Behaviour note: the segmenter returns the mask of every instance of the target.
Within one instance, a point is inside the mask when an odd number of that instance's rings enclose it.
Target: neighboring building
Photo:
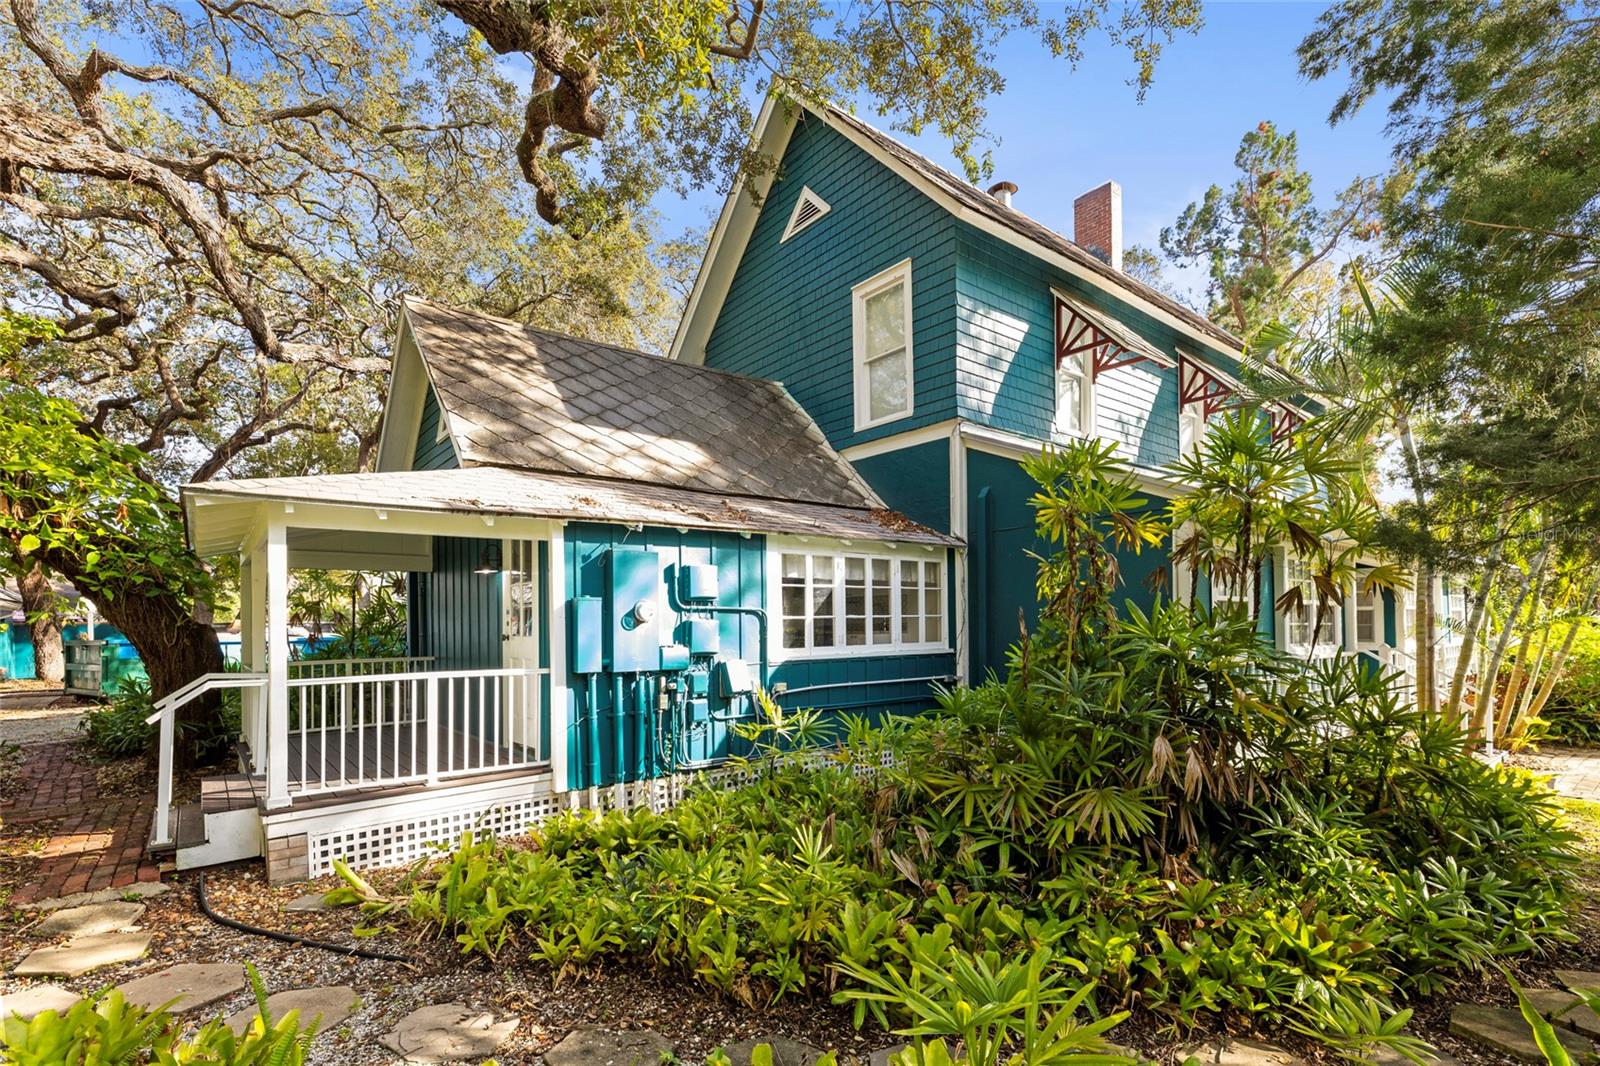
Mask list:
[[[237,555],[241,565],[241,669],[200,679],[160,703],[163,764],[153,843],[176,850],[180,869],[265,853],[273,879],[323,874],[336,856],[359,866],[404,862],[474,826],[506,832],[563,807],[668,803],[688,772],[717,766],[745,749],[733,726],[756,719],[758,688],[786,705],[874,715],[926,709],[934,686],[1001,671],[1020,615],[1035,620],[1032,487],[1017,463],[1047,442],[1092,434],[1116,442],[1158,509],[1180,489],[1162,469],[1202,437],[1207,420],[1239,393],[1240,345],[1222,329],[1120,271],[1120,192],[1110,183],[1077,200],[1077,244],[1047,230],[1008,205],[1014,186],[984,194],[840,111],[767,105],[755,136],[783,167],[727,201],[668,360],[411,299],[403,301],[376,472],[194,484],[182,493],[190,542],[203,557]],[[294,661],[286,625],[289,572],[295,567],[409,572],[409,654],[392,659]],[[203,782],[201,802],[170,813],[173,711],[208,690],[242,689],[241,773]],[[1404,600],[1355,596],[1318,642],[1394,662],[1407,625]],[[1165,547],[1120,560],[1126,598],[1148,605],[1160,587],[1187,592]],[[1310,619],[1264,612],[1263,634],[1290,652],[1310,645]],[[1281,555],[1263,573],[1263,603],[1303,574]],[[1267,413],[1271,433],[1291,432],[1307,412],[1281,405]],[[1201,574],[1198,595],[1218,600]]]

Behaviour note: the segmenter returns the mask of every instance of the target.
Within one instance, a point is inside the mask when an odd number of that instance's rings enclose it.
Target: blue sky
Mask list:
[[[990,105],[996,180],[1009,179],[1020,187],[1014,205],[1057,231],[1072,235],[1071,206],[1074,196],[1112,178],[1123,186],[1124,243],[1155,246],[1160,229],[1211,184],[1232,181],[1232,161],[1242,134],[1265,119],[1298,132],[1301,165],[1313,175],[1318,199],[1325,202],[1353,177],[1385,172],[1390,162],[1381,109],[1370,108],[1332,129],[1326,118],[1342,84],[1337,78],[1311,84],[1299,75],[1294,50],[1325,5],[1265,0],[1258,2],[1206,2],[1205,25],[1197,35],[1180,37],[1167,47],[1142,105],[1127,80],[1134,67],[1125,52],[1096,37],[1086,42],[1087,56],[1075,71],[1049,55],[1036,40],[1018,34],[1002,51],[999,64],[1009,77],[1005,93]],[[722,198],[707,191],[683,200],[668,191],[657,197],[665,234],[676,234],[691,226],[709,227]],[[915,142],[920,151],[960,172],[943,141],[925,136]],[[863,117],[883,127],[888,122],[863,109]]]

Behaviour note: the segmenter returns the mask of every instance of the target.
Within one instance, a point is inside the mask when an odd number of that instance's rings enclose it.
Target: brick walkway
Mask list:
[[[101,795],[94,767],[70,741],[24,745],[20,787],[8,798],[0,799],[0,845],[10,838],[49,834],[42,850],[25,852],[24,883],[17,886],[11,899],[19,903],[77,892],[120,887],[140,881],[159,881],[159,869],[143,854],[153,815],[154,795],[130,788],[126,794]]]
[[[1600,750],[1543,746],[1537,753],[1528,754],[1518,759],[1518,763],[1536,772],[1553,774],[1552,787],[1560,794],[1574,798],[1600,802]]]

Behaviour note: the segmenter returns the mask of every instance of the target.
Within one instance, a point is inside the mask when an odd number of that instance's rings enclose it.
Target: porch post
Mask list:
[[[281,513],[271,517],[268,522],[265,546],[266,620],[267,626],[267,769],[268,781],[266,808],[271,809],[288,806],[290,802],[288,791],[289,731],[288,665],[289,653],[287,619],[288,607],[288,563],[286,527]]]
[[[548,629],[550,700],[546,714],[549,725],[550,750],[546,754],[552,773],[552,788],[559,794],[570,789],[568,762],[572,716],[572,701],[567,679],[566,626],[566,608],[567,600],[564,567],[564,525],[552,522],[548,543],[548,572],[546,576],[549,608]]]
[[[266,576],[264,554],[258,542],[241,555],[240,594],[240,657],[242,670],[247,673],[259,673],[265,667],[263,606]],[[265,764],[267,735],[267,718],[263,696],[260,688],[243,688],[241,692],[246,740],[249,746],[252,771]]]

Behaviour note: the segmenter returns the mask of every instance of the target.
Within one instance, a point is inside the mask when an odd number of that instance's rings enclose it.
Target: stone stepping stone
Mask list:
[[[55,984],[39,984],[17,992],[0,995],[0,1022],[15,1015],[28,1022],[39,1014],[50,1010],[62,1015],[83,998],[79,995]]]
[[[150,1010],[169,1004],[165,1009],[174,1014],[182,1013],[208,1005],[243,990],[246,983],[243,967],[235,963],[197,964],[184,963],[116,986],[128,1003]]]
[[[1555,970],[1555,977],[1565,987],[1572,990],[1583,989],[1600,991],[1600,972],[1594,971],[1562,970]]]
[[[381,1042],[409,1062],[438,1063],[487,1058],[511,1035],[519,1021],[515,1018],[497,1022],[492,1013],[470,1008],[458,1002],[423,1007],[403,1017],[394,1030],[380,1038]],[[660,1059],[651,1058],[649,1066],[654,1066]]]
[[[724,1052],[734,1066],[752,1066],[754,1050],[761,1044],[769,1045],[772,1052],[772,1066],[813,1066],[823,1053],[819,1049],[787,1037],[773,1035],[738,1042],[724,1048]]]
[[[544,1053],[546,1066],[656,1066],[673,1052],[673,1044],[654,1030],[617,1031],[595,1026],[579,1026],[571,1031],[558,1043]]]
[[[34,949],[14,970],[14,976],[52,976],[75,977],[94,969],[109,965],[136,960],[146,954],[151,938],[149,932],[114,932],[73,939],[59,946]]]
[[[1585,1002],[1582,998],[1565,991],[1548,989],[1526,989],[1525,995],[1538,1011],[1559,1028],[1571,1029],[1593,1038],[1600,1038],[1600,1017]]]
[[[1390,1048],[1381,1048],[1364,1052],[1365,1057],[1375,1066],[1415,1066],[1412,1060]],[[1432,1048],[1421,1052],[1425,1066],[1462,1066],[1459,1061],[1447,1053]]]
[[[105,902],[55,910],[32,930],[34,935],[54,939],[65,937],[74,938],[135,929],[146,910],[145,904],[133,902]]]
[[[1454,1006],[1450,1018],[1450,1032],[1489,1051],[1511,1056],[1516,1060],[1543,1065],[1547,1060],[1536,1044],[1530,1028],[1518,1010],[1467,1003]],[[1580,1061],[1587,1062],[1593,1060],[1594,1044],[1573,1031],[1557,1028],[1556,1034],[1561,1046]]]
[[[308,1029],[316,1018],[316,1032],[325,1032],[338,1026],[353,1013],[359,1005],[359,997],[351,986],[314,986],[271,994],[267,1000],[268,1012],[274,1024],[291,1011],[299,1011],[298,1020],[302,1029]],[[237,1035],[243,1035],[258,1016],[259,1008],[253,1004],[230,1016],[225,1022]]]
[[[1196,1059],[1205,1066],[1300,1066],[1300,1061],[1288,1052],[1273,1045],[1246,1039],[1231,1039],[1202,1045],[1186,1050],[1185,1055]]]
[[[910,1046],[905,1043],[901,1043],[872,1052],[868,1059],[868,1066],[889,1066],[893,1057]]]
[[[123,887],[104,889],[91,892],[83,892],[37,901],[24,905],[25,910],[50,911],[85,905],[121,901],[134,901],[156,897],[170,891],[172,886],[161,882],[140,882]]]
[[[290,912],[312,912],[325,911],[331,909],[324,901],[324,893],[315,892],[299,896],[285,905],[284,910]]]

